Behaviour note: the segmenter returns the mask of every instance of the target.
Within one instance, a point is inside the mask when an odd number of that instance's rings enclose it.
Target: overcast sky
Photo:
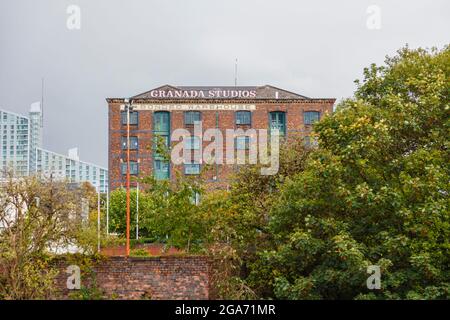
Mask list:
[[[397,49],[408,43],[412,47],[442,47],[449,42],[450,18],[450,0],[345,0],[311,1],[289,0],[266,1],[258,0],[158,0],[0,0],[0,108],[26,114],[31,103],[40,100],[41,78],[45,77],[45,118],[44,147],[65,154],[70,147],[79,146],[82,160],[107,166],[107,104],[104,98],[131,96],[164,84],[183,85],[234,85],[234,58],[238,58],[238,85],[259,85],[270,84],[312,97],[334,97],[339,99],[353,95],[355,79],[360,78],[363,68],[371,63],[382,63],[386,55],[393,55]],[[76,4],[81,10],[81,29],[67,29],[67,7]],[[377,5],[381,14],[378,21],[374,10],[367,13],[369,5]],[[379,21],[380,29],[373,29]]]

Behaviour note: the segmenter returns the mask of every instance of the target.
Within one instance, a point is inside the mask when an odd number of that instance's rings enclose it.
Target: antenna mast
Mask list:
[[[44,78],[41,78],[41,127],[43,127],[44,108]]]
[[[238,60],[236,57],[235,62],[235,88],[237,85],[237,80],[238,64]]]

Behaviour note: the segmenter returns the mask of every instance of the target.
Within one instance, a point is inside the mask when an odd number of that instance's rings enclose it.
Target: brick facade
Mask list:
[[[210,263],[206,257],[194,256],[169,256],[165,257],[146,257],[141,258],[111,257],[93,264],[91,272],[82,272],[81,281],[81,287],[90,287],[95,279],[96,287],[103,293],[105,298],[114,299],[141,299],[164,300],[205,300],[210,298]],[[68,264],[60,261],[59,266],[60,271],[56,281],[59,294],[57,298],[67,299],[72,291],[67,289],[67,280],[70,275],[65,272]]]
[[[242,87],[246,89],[254,89],[255,95],[250,98],[203,98],[191,99],[183,98],[155,98],[150,91],[132,98],[133,105],[150,104],[163,106],[181,104],[231,104],[235,105],[246,104],[253,104],[256,108],[251,111],[251,126],[236,126],[235,111],[229,110],[201,110],[201,116],[203,131],[209,128],[219,128],[225,137],[225,130],[238,128],[269,129],[269,113],[275,111],[285,112],[286,122],[286,135],[287,139],[294,136],[308,137],[313,127],[304,123],[304,112],[311,111],[320,111],[320,117],[332,112],[335,99],[313,99],[270,86],[262,87]],[[125,186],[125,175],[121,174],[121,163],[126,162],[126,153],[121,147],[121,137],[126,136],[126,125],[121,124],[121,108],[126,100],[115,98],[108,98],[109,114],[109,181],[111,190],[121,186]],[[153,137],[153,116],[155,111],[145,110],[139,112],[139,124],[130,126],[130,136],[138,136],[139,149],[131,152],[131,161],[139,162],[139,176],[152,175],[153,165],[152,153]],[[226,186],[228,177],[233,168],[226,165],[214,165],[211,172],[207,173],[210,182],[219,186]],[[171,132],[178,128],[188,128],[184,123],[184,110],[170,111],[170,124]],[[187,88],[195,90],[206,90],[205,87],[180,87],[164,86],[153,90],[157,92],[167,92],[171,90],[182,90],[179,88]],[[212,142],[203,142],[203,148]],[[169,170],[173,173],[174,167],[172,163]],[[236,90],[242,88],[237,86]],[[224,150],[226,145],[224,140]],[[172,173],[171,178],[175,177]]]

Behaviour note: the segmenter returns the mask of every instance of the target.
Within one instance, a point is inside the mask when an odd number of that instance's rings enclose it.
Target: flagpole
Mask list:
[[[137,183],[137,187],[136,192],[137,190],[136,197],[136,240],[140,239],[139,238],[139,183]]]
[[[131,102],[127,98],[126,102],[128,103],[127,108],[127,163],[126,184],[126,256],[128,257],[130,254],[130,116]]]

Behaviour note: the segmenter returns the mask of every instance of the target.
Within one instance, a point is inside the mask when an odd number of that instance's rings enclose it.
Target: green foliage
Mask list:
[[[321,147],[310,155],[302,172],[287,179],[272,210],[270,228],[276,240],[276,248],[261,253],[261,265],[270,266],[275,296],[279,298],[300,299],[351,299],[355,298],[418,299],[449,298],[449,241],[450,235],[449,194],[449,86],[450,52],[448,48],[441,51],[410,50],[406,48],[399,51],[399,56],[386,59],[386,66],[366,68],[363,83],[359,82],[355,98],[342,102],[332,116],[326,117],[315,125]],[[369,292],[365,285],[367,265],[380,265],[382,275],[382,289]]]
[[[139,257],[147,257],[151,256],[148,251],[142,248],[137,248],[139,249],[134,249],[130,250],[130,256]]]
[[[80,290],[74,290],[69,293],[69,298],[73,300],[102,300],[107,298],[104,292],[98,287],[96,275],[94,271],[94,267],[101,263],[104,263],[106,258],[98,253],[90,255],[85,253],[81,254],[68,254],[63,256],[55,257],[52,261],[62,260],[64,264],[69,265],[77,265],[80,269],[80,274],[82,281],[82,285]]]
[[[78,290],[74,291],[69,294],[69,298],[72,300],[102,300],[104,299],[104,295],[103,291],[99,289],[97,285],[94,285],[89,287],[81,286],[80,290]]]
[[[53,297],[54,291],[54,278],[59,272],[52,262],[52,257],[58,252],[64,251],[69,246],[80,245],[80,231],[83,227],[80,199],[84,198],[89,200],[93,197],[92,190],[85,186],[78,189],[69,188],[64,182],[57,182],[51,179],[45,180],[29,177],[18,179],[9,176],[8,180],[3,182],[0,192],[0,249],[0,299],[48,299]]]
[[[280,150],[280,170],[275,176],[261,176],[259,166],[242,166],[236,175],[230,190],[204,191],[201,182],[180,176],[176,184],[147,178],[140,182],[144,186],[140,198],[140,234],[155,241],[191,250],[208,252],[215,262],[212,278],[220,298],[339,299],[441,299],[450,297],[449,245],[450,231],[449,198],[449,87],[450,51],[448,47],[440,51],[403,48],[394,58],[387,58],[384,66],[373,65],[364,70],[364,79],[357,82],[355,96],[340,103],[335,112],[314,125],[314,135],[318,137],[319,147],[306,149],[301,141],[290,137]],[[111,195],[111,220],[115,230],[123,235],[125,223],[125,191],[120,189]],[[368,265],[380,265],[382,290],[369,290],[366,286]],[[131,231],[135,230],[135,194],[132,190],[131,201]],[[195,191],[203,196],[199,206],[192,202]]]
[[[257,296],[270,297],[272,293],[271,270],[266,269],[267,265],[260,263],[259,253],[267,249],[273,248],[273,235],[268,228],[270,209],[279,195],[279,189],[289,175],[293,175],[303,170],[305,161],[312,150],[305,149],[301,139],[292,139],[287,143],[282,143],[280,151],[280,166],[279,171],[276,175],[270,176],[260,175],[260,166],[242,166],[236,175],[230,191],[218,191],[210,193],[204,198],[200,206],[204,214],[203,222],[208,226],[207,230],[208,234],[207,243],[209,244],[208,251],[216,262],[213,271],[213,281],[218,289],[219,297],[229,299],[238,299],[253,298]]]
[[[110,195],[110,205],[109,220],[110,224],[109,228],[111,233],[117,233],[121,235],[124,235],[126,231],[126,190],[121,188],[113,191]],[[139,235],[143,237],[148,237],[150,233],[146,225],[141,222],[144,217],[153,207],[154,203],[150,197],[146,194],[144,190],[140,190],[139,195],[139,213],[140,217],[139,230]],[[130,189],[130,237],[135,240],[136,234],[137,193],[136,189]]]
[[[167,245],[185,249],[186,251],[197,250],[201,247],[201,243],[205,235],[205,227],[201,220],[202,215],[194,200],[196,193],[201,197],[202,191],[201,185],[192,180],[180,178],[176,184],[166,181],[158,181],[149,176],[141,181],[142,189],[139,193],[139,231],[140,237],[144,237],[160,243],[166,243]],[[122,189],[118,189],[111,193],[110,210],[111,232],[117,232],[122,235],[125,233],[126,219],[126,190]],[[130,213],[131,237],[135,238],[136,220],[136,190],[131,190]]]
[[[57,276],[58,272],[49,262],[49,257],[42,255],[34,255],[26,258],[28,260],[23,264],[14,262],[14,265],[9,264],[4,266],[6,269],[4,274],[0,275],[0,300],[21,299],[50,299],[55,292],[53,284],[54,278]],[[11,262],[6,259],[1,262],[6,263]]]

